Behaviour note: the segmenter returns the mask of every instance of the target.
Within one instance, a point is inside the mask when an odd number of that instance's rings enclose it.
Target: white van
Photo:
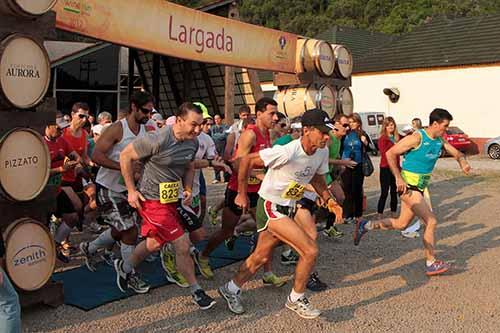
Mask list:
[[[363,125],[363,129],[370,137],[376,148],[377,146],[378,140],[383,122],[385,118],[385,112],[359,112]]]

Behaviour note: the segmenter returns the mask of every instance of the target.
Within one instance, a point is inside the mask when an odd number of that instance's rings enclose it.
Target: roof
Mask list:
[[[60,61],[65,58],[72,55],[77,54],[87,49],[99,45],[96,43],[87,43],[75,42],[53,41],[45,41],[44,44],[45,47],[49,56],[50,62],[52,63]]]
[[[459,18],[453,20],[441,17],[433,20],[419,27],[412,32],[396,38],[389,44],[373,49],[363,57],[355,61],[353,73],[359,73],[407,69],[484,64],[500,62],[500,15],[492,15],[488,16]]]

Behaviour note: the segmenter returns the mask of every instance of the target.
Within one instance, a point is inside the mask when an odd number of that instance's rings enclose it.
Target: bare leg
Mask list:
[[[202,258],[207,258],[214,249],[226,239],[227,239],[233,235],[234,229],[238,222],[239,216],[235,215],[229,208],[225,207],[223,211],[222,218],[222,225],[221,229],[212,234],[208,241],[208,243],[206,247],[201,254]]]
[[[177,269],[186,279],[191,286],[197,283],[196,276],[195,278],[194,264],[190,255],[190,251],[191,244],[189,238],[186,234],[172,242],[175,249],[176,259],[176,265]]]

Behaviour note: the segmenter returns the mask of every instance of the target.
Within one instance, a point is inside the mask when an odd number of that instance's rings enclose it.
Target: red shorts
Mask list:
[[[139,213],[143,219],[141,230],[141,235],[144,237],[150,237],[156,240],[163,246],[165,243],[174,241],[184,235],[184,230],[180,223],[180,217],[176,208],[178,203],[162,204],[158,201],[151,200],[147,200],[142,203],[142,209]]]

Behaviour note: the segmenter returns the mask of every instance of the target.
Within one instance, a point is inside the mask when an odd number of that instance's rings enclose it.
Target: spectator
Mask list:
[[[227,134],[228,126],[222,123],[223,118],[219,115],[214,115],[214,124],[210,130],[211,136],[216,146],[217,152],[219,156],[223,156],[225,149],[226,141],[228,133]],[[220,171],[214,170],[214,175],[215,173],[214,179],[212,183],[216,183],[221,182]],[[227,181],[227,177],[225,176],[223,181]]]
[[[9,279],[9,278],[4,270],[4,256],[5,252],[3,240],[1,233],[0,234],[0,332],[5,333],[17,333],[21,332],[21,310],[18,296]]]
[[[229,128],[226,142],[226,146],[223,158],[225,161],[229,161],[232,157],[237,145],[238,140],[243,128],[243,121],[251,117],[251,113],[249,105],[242,105],[239,109],[239,119]]]
[[[152,115],[151,119],[156,122],[156,124],[158,128],[162,128],[165,124],[165,121],[163,117],[160,113],[156,113]]]
[[[112,115],[108,112],[105,111],[100,113],[99,114],[97,118],[97,123],[101,125],[109,124],[112,123]]]

